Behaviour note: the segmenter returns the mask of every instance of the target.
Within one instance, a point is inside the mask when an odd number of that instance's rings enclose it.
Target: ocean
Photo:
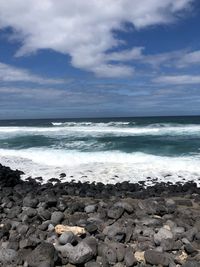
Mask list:
[[[25,174],[22,178],[43,176],[44,182],[53,177],[58,178],[61,173],[66,173],[64,180],[68,181],[72,180],[93,182],[114,183],[125,181],[135,182],[143,180],[148,181],[149,177],[162,181],[180,182],[193,180],[198,183],[200,176],[200,117],[197,116],[193,117],[151,117],[129,118],[67,119],[23,120],[4,120],[0,121],[0,163],[9,166],[14,169],[21,169]]]

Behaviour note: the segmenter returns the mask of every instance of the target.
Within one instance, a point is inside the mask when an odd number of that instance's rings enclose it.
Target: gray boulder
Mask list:
[[[105,227],[103,231],[103,234],[107,236],[110,240],[117,242],[121,242],[125,237],[126,233],[125,234],[125,229],[124,229],[118,225],[113,224],[113,225]]]
[[[64,245],[68,243],[72,243],[74,241],[75,237],[73,233],[74,232],[68,231],[70,232],[65,232],[62,234],[61,235],[58,240],[60,241],[58,242],[62,245]]]
[[[126,212],[131,213],[133,213],[134,210],[132,205],[127,202],[124,201],[120,201],[114,204],[114,207],[118,207],[123,208]]]
[[[23,200],[23,206],[27,207],[36,208],[39,202],[37,198],[34,198],[34,196],[31,196],[30,195],[26,196]]]
[[[162,241],[162,240],[169,239],[173,239],[173,233],[169,230],[165,228],[159,228],[161,229],[157,232],[159,233],[154,234],[154,241],[156,245],[160,245]]]
[[[156,265],[169,266],[170,260],[170,258],[164,253],[159,252],[151,250],[147,250],[149,251],[145,251],[144,256],[146,262],[152,265]]]
[[[133,253],[133,249],[129,247],[129,248],[126,249],[125,258],[124,257],[125,266],[130,267],[134,266],[137,262],[137,261]]]
[[[8,266],[6,265],[14,263],[17,259],[18,254],[15,250],[11,249],[1,248],[0,251],[0,263],[3,265]]]
[[[48,266],[47,264],[49,264],[50,267],[53,267],[54,266],[54,262],[55,256],[56,256],[54,247],[52,244],[43,242],[38,246],[28,255],[27,260],[28,263],[30,267],[35,267],[42,266],[42,264]]]
[[[120,207],[114,207],[116,206],[112,207],[109,209],[108,208],[107,215],[108,217],[112,219],[116,219],[116,220],[120,218],[122,215],[124,211],[124,208]]]
[[[181,266],[183,267],[200,267],[200,263],[196,261],[190,260],[192,261],[188,261]]]
[[[64,218],[64,214],[63,213],[59,211],[56,211],[52,213],[51,218],[51,222],[55,225],[59,224],[62,220]]]
[[[94,204],[86,206],[84,210],[85,210],[86,213],[94,213],[96,211],[96,207],[98,207]]]
[[[92,259],[94,255],[94,251],[93,250],[89,245],[82,241],[76,246],[75,247],[70,244],[69,243],[63,246],[56,246],[56,248],[60,253],[61,251],[62,256],[68,260],[70,264],[84,264]]]

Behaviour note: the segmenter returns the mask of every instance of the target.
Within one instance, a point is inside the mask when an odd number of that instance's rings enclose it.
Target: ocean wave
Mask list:
[[[88,126],[92,126],[97,127],[95,126],[101,127],[118,126],[124,126],[133,125],[136,123],[132,122],[118,122],[113,121],[105,123],[103,122],[52,122],[50,123],[54,126],[71,127]]]
[[[152,155],[140,152],[128,153],[117,151],[86,152],[82,152],[75,150],[66,150],[46,148],[32,148],[28,149],[15,150],[5,149],[0,149],[0,155],[7,156],[25,158],[33,161],[34,162],[55,166],[70,165],[84,164],[93,163],[115,163],[146,164],[153,165],[153,164],[161,166],[165,165],[169,168],[171,167],[176,168],[185,169],[189,170],[192,165],[191,171],[195,170],[194,169],[194,163],[200,163],[200,159],[199,156],[168,157]],[[195,165],[195,169],[200,172],[200,166]]]
[[[80,172],[82,175],[87,174],[88,170],[92,171],[90,179],[94,181],[101,181],[105,183],[111,182],[111,178],[115,175],[128,179],[134,182],[138,179],[145,178],[149,176],[154,177],[160,177],[164,180],[166,175],[172,176],[173,182],[176,182],[179,176],[188,179],[196,179],[199,177],[200,169],[200,159],[198,156],[170,157],[151,155],[139,152],[132,153],[130,154],[122,152],[107,152],[89,152],[69,151],[52,149],[32,148],[33,149],[14,150],[0,149],[0,162],[14,168],[22,169],[27,175],[38,176],[51,176],[48,178],[58,175],[62,172],[75,175],[78,180],[80,177]]]
[[[28,134],[36,135],[40,134],[46,136],[76,136],[74,135],[81,136],[102,136],[106,135],[121,136],[156,135],[178,135],[176,136],[183,135],[200,135],[200,125],[171,126],[167,126],[163,127],[157,126],[146,127],[142,126],[124,127],[117,127],[109,126],[105,127],[99,126],[76,126],[72,127],[68,126],[62,127],[21,127],[0,127],[0,138],[17,135],[30,135]]]

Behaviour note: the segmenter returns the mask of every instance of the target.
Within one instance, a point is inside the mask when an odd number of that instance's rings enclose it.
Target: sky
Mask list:
[[[144,116],[191,115],[200,115],[200,0],[89,0],[85,1],[81,0],[0,0],[0,119],[39,118],[103,117]]]

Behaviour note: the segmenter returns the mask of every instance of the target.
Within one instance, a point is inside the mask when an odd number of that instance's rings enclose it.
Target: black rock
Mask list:
[[[77,244],[79,245],[73,246],[70,244],[69,243],[63,246],[57,247],[56,248],[60,253],[61,251],[62,256],[68,260],[70,264],[71,263],[76,265],[81,264],[83,264],[89,261],[94,257],[94,253],[92,248],[90,246],[83,242],[81,242]]]
[[[85,228],[87,232],[91,233],[91,234],[96,232],[98,229],[97,225],[90,223],[92,224],[87,224]]]
[[[62,178],[66,177],[66,174],[65,173],[61,173],[60,176],[60,178]]]
[[[170,258],[164,253],[159,252],[151,250],[147,250],[149,251],[145,251],[144,256],[145,259],[147,263],[154,265],[156,265],[169,266],[170,260]]]
[[[184,248],[188,255],[189,254],[193,254],[193,255],[199,252],[189,243],[187,243],[184,247]]]
[[[125,264],[127,267],[131,267],[135,265],[136,265],[137,261],[133,253],[133,249],[131,248],[127,248],[126,251],[124,259]]]
[[[30,267],[37,267],[42,265],[40,264],[49,264],[50,267],[52,267],[54,266],[54,262],[55,256],[56,256],[54,247],[52,244],[43,242],[38,246],[28,255],[27,260],[28,263]]]
[[[62,245],[64,245],[68,243],[72,243],[75,239],[75,237],[73,233],[74,232],[72,232],[68,231],[70,232],[65,232],[62,234],[61,235],[58,240],[60,241],[58,242]]]
[[[119,207],[123,208],[126,212],[131,213],[129,214],[133,213],[134,210],[132,205],[127,202],[123,201],[120,201],[114,204],[115,207]]]
[[[26,207],[36,208],[38,204],[38,202],[39,202],[37,198],[36,198],[32,195],[28,195],[30,196],[26,196],[23,200],[23,206]]]
[[[28,208],[25,213],[26,213],[28,217],[33,217],[37,215],[37,210],[32,208]]]
[[[9,249],[1,248],[0,251],[0,263],[6,266],[8,266],[10,264],[14,264],[16,262],[18,254],[15,250],[11,249]]]
[[[97,262],[91,261],[92,262],[87,262],[85,265],[85,267],[101,267],[102,265],[101,264]]]
[[[196,261],[190,260],[192,261],[188,261],[181,266],[183,267],[200,267],[200,263]]]
[[[109,243],[108,245],[111,249],[115,251],[117,256],[117,260],[118,262],[122,262],[124,259],[126,251],[125,246],[123,244],[115,242],[111,242],[113,243]]]
[[[120,242],[124,241],[126,235],[125,233],[125,229],[123,229],[123,228],[116,225],[110,225],[112,226],[108,226],[104,229],[103,233],[111,240],[116,242]]]
[[[124,211],[124,208],[122,207],[111,207],[107,212],[107,216],[112,219],[116,219],[116,220],[120,218],[122,215]]]
[[[62,220],[64,218],[64,214],[63,213],[59,211],[56,211],[52,213],[51,218],[51,222],[55,225],[59,224]]]
[[[47,209],[39,208],[38,211],[38,215],[41,219],[45,221],[50,219],[51,218],[51,214]]]
[[[115,250],[111,248],[108,248],[108,249],[104,251],[103,255],[106,259],[109,264],[112,265],[116,263],[117,261],[117,255]]]
[[[176,199],[175,201],[176,205],[179,205],[188,207],[192,207],[193,205],[191,200],[187,199]]]

